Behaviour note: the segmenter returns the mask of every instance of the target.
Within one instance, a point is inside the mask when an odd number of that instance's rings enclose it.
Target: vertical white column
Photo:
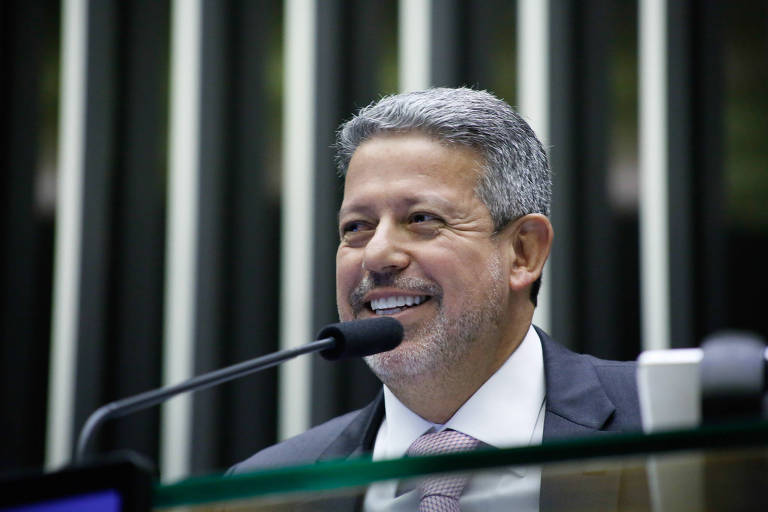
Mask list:
[[[549,131],[549,0],[518,0],[517,32],[518,58],[517,75],[518,105],[521,114],[531,126],[546,148],[548,143]],[[534,323],[545,330],[551,329],[550,280],[545,272],[534,316]]]
[[[316,68],[316,0],[285,0],[285,61],[283,119],[283,177],[281,266],[280,343],[281,349],[293,348],[312,340],[312,270],[314,235],[311,219],[314,211],[315,100]],[[279,379],[278,436],[283,439],[307,430],[310,422],[311,359],[298,358],[279,367]]]
[[[200,95],[202,8],[201,0],[174,0],[172,7],[172,32],[171,51],[168,206],[166,248],[165,318],[164,333],[163,374],[164,385],[171,385],[192,377],[194,370],[194,352],[197,279],[198,223],[200,108]],[[182,395],[172,399],[163,406],[161,422],[160,466],[162,479],[169,482],[189,474],[191,453],[192,405],[191,395]]]
[[[669,348],[669,273],[668,188],[667,71],[666,51],[667,45],[667,0],[641,0],[639,5],[640,93],[639,102],[640,215],[641,304],[642,318],[642,342],[644,350]]]
[[[432,0],[400,0],[399,5],[398,36],[398,75],[400,92],[407,92],[425,89],[431,86],[431,16]]]
[[[61,79],[61,112],[59,123],[57,215],[56,229],[52,316],[51,350],[46,445],[46,468],[52,469],[68,462],[72,451],[74,421],[80,284],[85,127],[87,79],[88,0],[63,0],[62,7]]]

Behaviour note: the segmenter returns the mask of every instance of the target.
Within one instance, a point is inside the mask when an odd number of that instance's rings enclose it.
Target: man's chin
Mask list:
[[[435,366],[434,353],[412,341],[405,340],[393,350],[365,357],[365,361],[374,374],[385,384],[390,384],[409,381],[425,376],[433,371]]]

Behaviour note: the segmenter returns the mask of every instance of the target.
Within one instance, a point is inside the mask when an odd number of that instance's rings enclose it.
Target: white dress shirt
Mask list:
[[[424,433],[449,429],[460,431],[496,448],[540,444],[543,436],[545,384],[541,340],[532,325],[521,343],[505,362],[457,411],[444,425],[430,423],[409,409],[384,385],[385,417],[378,431],[373,450],[373,461],[403,457],[412,443]],[[471,479],[460,500],[462,510],[490,512],[494,510],[538,510],[538,496],[541,472],[537,469],[517,468],[502,468],[491,473],[476,475]],[[398,481],[388,481],[371,485],[366,493],[364,511],[384,511],[415,510],[419,501],[415,491],[395,497]]]

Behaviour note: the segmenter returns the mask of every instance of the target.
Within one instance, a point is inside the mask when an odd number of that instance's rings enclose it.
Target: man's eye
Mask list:
[[[436,216],[426,213],[416,213],[411,216],[411,222],[416,223],[421,223],[438,220]]]
[[[354,221],[343,224],[340,231],[342,236],[346,235],[346,234],[359,232],[365,229],[365,225],[361,222],[357,221]]]

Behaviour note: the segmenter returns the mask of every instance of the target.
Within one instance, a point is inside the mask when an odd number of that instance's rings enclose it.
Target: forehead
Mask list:
[[[409,186],[417,186],[433,188],[451,188],[473,192],[482,171],[482,159],[480,153],[470,147],[459,145],[448,145],[430,136],[419,133],[377,135],[363,142],[352,155],[345,179],[345,200],[350,193],[375,186],[390,189],[406,181]]]

